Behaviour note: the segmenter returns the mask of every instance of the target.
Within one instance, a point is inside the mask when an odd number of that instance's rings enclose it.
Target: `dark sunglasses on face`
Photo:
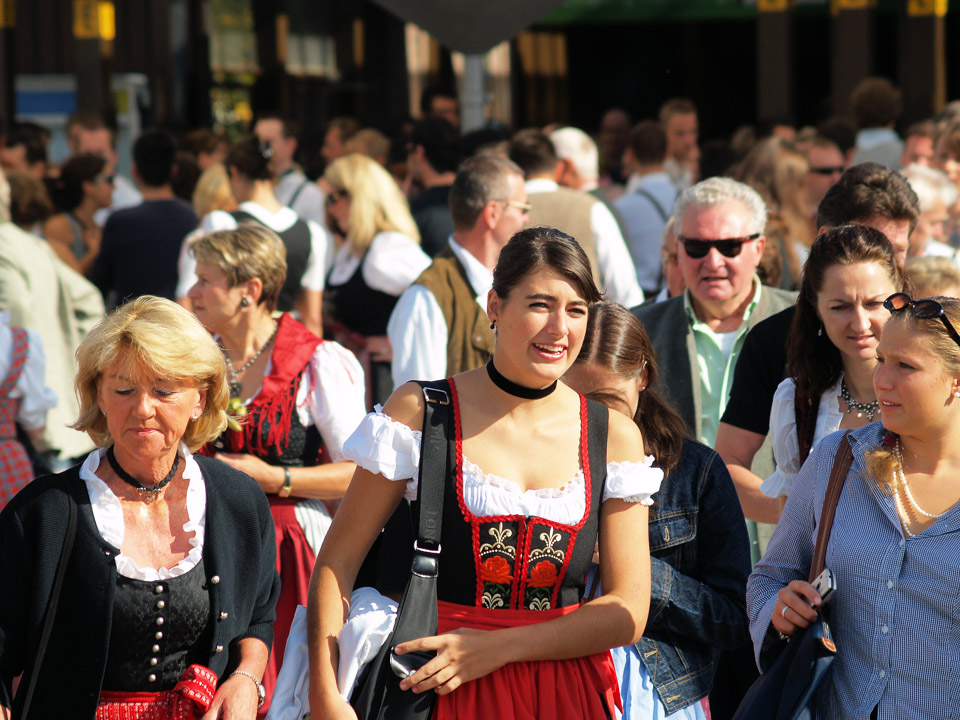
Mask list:
[[[843,166],[826,166],[824,167],[810,167],[808,172],[816,174],[827,176],[835,174],[842,174],[845,169]]]
[[[758,239],[762,233],[756,233],[745,237],[710,240],[678,236],[678,240],[683,246],[686,253],[690,258],[697,259],[705,257],[709,252],[711,248],[716,248],[721,255],[730,258],[737,257],[740,253],[744,243]]]
[[[924,319],[940,319],[951,338],[960,346],[960,335],[947,317],[944,308],[938,301],[929,298],[925,299],[914,300],[906,293],[896,293],[887,298],[882,305],[892,313],[899,312],[909,309],[915,318]]]
[[[349,192],[345,189],[341,189],[330,192],[325,199],[326,206],[331,206],[335,204],[341,197],[349,197]]]

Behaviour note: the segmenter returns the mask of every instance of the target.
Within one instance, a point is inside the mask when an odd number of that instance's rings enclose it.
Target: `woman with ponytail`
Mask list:
[[[113,190],[113,176],[105,174],[106,161],[100,155],[84,154],[70,158],[61,168],[59,177],[46,180],[49,195],[58,213],[44,223],[42,233],[62,260],[81,274],[86,274],[90,269],[99,251],[102,228],[94,221],[94,215],[99,209],[110,207]]]
[[[879,342],[873,383],[882,420],[848,433],[853,459],[841,490],[824,563],[834,574],[837,588],[826,607],[838,651],[830,672],[817,689],[817,717],[885,720],[895,718],[942,717],[960,689],[960,678],[954,670],[960,661],[956,619],[960,580],[955,568],[960,555],[960,333],[960,300],[940,297],[915,300],[905,293],[895,293],[882,303],[890,315]],[[806,580],[825,493],[843,433],[838,431],[821,442],[801,469],[765,555],[749,580],[747,599],[755,650],[763,665],[780,639],[810,625],[824,600]]]
[[[269,143],[261,143],[253,134],[232,144],[224,163],[228,172],[231,191],[239,206],[235,211],[213,210],[201,220],[202,234],[222,230],[236,230],[241,223],[250,223],[266,227],[278,235],[286,248],[287,274],[279,294],[277,309],[281,312],[292,312],[313,334],[322,335],[321,317],[326,261],[330,245],[326,231],[314,222],[299,218],[295,212],[278,201],[274,193],[275,177],[271,162],[273,150]],[[196,284],[195,261],[182,255],[180,261],[182,275],[177,286],[182,290]]]
[[[642,325],[627,309],[613,302],[602,302],[590,307],[588,328],[580,355],[564,379],[575,390],[631,417],[642,432],[645,455],[651,455],[666,475],[650,512],[651,612],[643,637],[636,644],[612,650],[623,700],[623,717],[664,718],[694,720],[706,717],[700,701],[711,692],[720,652],[741,647],[746,643],[745,585],[750,566],[747,531],[736,492],[724,463],[713,450],[684,436],[684,421],[654,391],[658,375],[657,357]]]

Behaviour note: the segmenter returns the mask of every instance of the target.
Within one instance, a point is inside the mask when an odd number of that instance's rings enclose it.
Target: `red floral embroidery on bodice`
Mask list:
[[[592,513],[592,488],[588,454],[588,424],[586,399],[581,396],[580,417],[580,462],[584,475],[586,508],[577,525],[568,525],[536,516],[506,515],[477,517],[467,508],[463,493],[463,445],[459,403],[455,386],[452,382],[456,440],[456,490],[458,504],[464,520],[470,527],[476,578],[475,604],[479,607],[511,609],[548,610],[558,606],[557,599],[567,571],[578,533]]]

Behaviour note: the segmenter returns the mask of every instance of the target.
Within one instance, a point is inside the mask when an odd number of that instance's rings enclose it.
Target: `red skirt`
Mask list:
[[[601,720],[616,717],[614,708],[621,708],[620,694],[614,665],[609,651],[579,658],[510,663],[488,675],[464,684],[448,695],[437,696],[433,717],[437,720],[466,720],[470,718],[495,718],[499,720]],[[543,611],[487,609],[471,607],[440,601],[438,633],[449,632],[461,627],[488,630],[527,625],[547,621],[575,611],[578,605]]]
[[[295,508],[300,499],[294,498],[281,498],[275,495],[267,495],[276,530],[276,559],[281,588],[277,603],[273,645],[262,683],[266,693],[266,701],[257,716],[264,717],[269,707],[273,689],[282,663],[290,628],[298,605],[307,605],[309,584],[316,558],[295,515]]]
[[[189,666],[174,689],[158,693],[101,691],[95,720],[195,720],[200,718],[209,708],[216,690],[217,682],[217,675],[204,666],[194,664]]]

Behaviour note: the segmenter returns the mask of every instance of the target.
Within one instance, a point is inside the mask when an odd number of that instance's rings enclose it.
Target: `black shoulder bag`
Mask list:
[[[789,640],[776,659],[751,686],[734,715],[732,720],[813,720],[816,716],[814,704],[816,690],[830,668],[837,652],[828,624],[821,609],[816,621],[804,630],[798,630]],[[839,498],[852,461],[852,451],[847,432],[843,435],[836,455],[825,495],[809,576],[810,583],[824,570],[826,551]]]
[[[393,634],[363,672],[350,701],[360,720],[428,720],[432,712],[435,696],[434,691],[417,694],[400,690],[399,683],[435,656],[433,651],[425,651],[396,655],[393,651],[396,644],[436,634],[438,625],[437,594],[437,581],[445,479],[454,471],[455,455],[450,387],[447,381],[431,383],[420,382],[425,400],[418,492],[419,518],[418,538],[415,542],[410,576],[400,604]]]

